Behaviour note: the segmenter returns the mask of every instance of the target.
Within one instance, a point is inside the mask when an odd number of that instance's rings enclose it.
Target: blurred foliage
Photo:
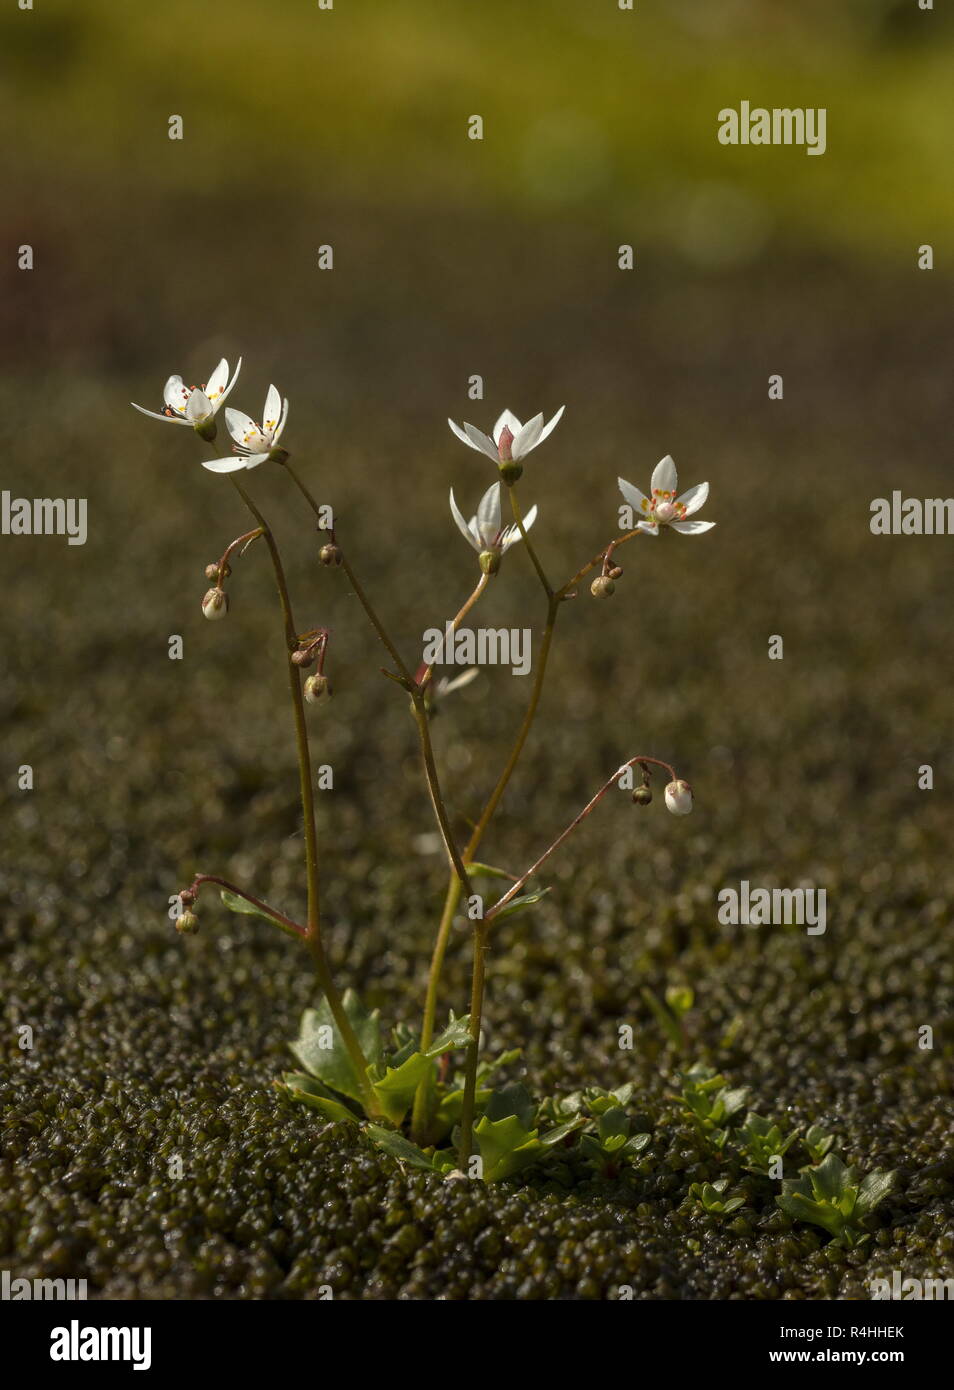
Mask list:
[[[573,210],[622,240],[673,242],[704,262],[744,261],[774,236],[906,256],[912,244],[939,238],[954,225],[954,191],[943,177],[954,102],[951,10],[920,11],[916,0],[806,0],[785,7],[774,0],[638,0],[632,12],[620,11],[615,0],[414,0],[400,5],[374,0],[338,0],[330,11],[314,0],[209,0],[198,8],[187,0],[168,0],[161,6],[118,6],[114,0],[44,0],[28,13],[7,5],[0,20],[0,45],[8,70],[3,119],[17,134],[12,166],[32,181],[67,175],[95,181],[102,200],[124,202],[143,186],[229,195],[237,221],[254,211],[282,221],[303,197],[473,208],[515,218]],[[828,107],[829,151],[822,159],[798,149],[722,148],[716,140],[717,112],[746,98],[754,104]],[[467,140],[467,118],[478,112],[486,123],[483,143]],[[166,139],[170,114],[185,118],[185,140]]]

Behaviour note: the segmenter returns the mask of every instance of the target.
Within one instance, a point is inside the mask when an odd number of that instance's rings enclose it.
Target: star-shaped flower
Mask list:
[[[621,492],[637,518],[634,528],[656,536],[663,526],[687,534],[699,534],[712,528],[716,523],[687,520],[703,506],[708,497],[709,485],[705,482],[694,487],[677,498],[678,481],[676,468],[672,458],[667,455],[655,468],[651,481],[651,498],[647,498],[634,486],[620,477],[618,483]]]
[[[539,413],[524,425],[508,408],[503,411],[494,426],[492,438],[465,421],[462,428],[448,418],[448,424],[455,435],[468,446],[483,453],[500,466],[506,482],[515,482],[523,471],[518,462],[548,437],[560,420],[565,407],[561,407],[545,425],[543,414]]]
[[[186,387],[181,376],[172,374],[166,382],[163,394],[165,404],[161,412],[153,412],[133,403],[134,408],[150,417],[191,426],[206,438],[213,438],[215,433],[214,417],[231,391],[238,377],[242,363],[241,357],[230,380],[228,362],[222,358],[205,385]]]
[[[500,483],[496,482],[486,491],[479,504],[476,516],[467,522],[457,506],[452,488],[450,492],[450,506],[453,517],[461,532],[480,557],[481,567],[488,573],[496,573],[500,558],[511,546],[521,539],[520,528],[514,523],[502,528],[501,519]],[[537,517],[537,506],[532,506],[524,519],[524,529],[528,530]]]
[[[266,398],[261,426],[244,413],[231,407],[226,409],[226,425],[234,443],[234,457],[226,457],[203,461],[203,466],[216,473],[229,473],[242,469],[251,469],[270,459],[282,462],[287,456],[287,452],[277,446],[287,421],[288,411],[287,397],[283,399],[275,385],[270,385]]]

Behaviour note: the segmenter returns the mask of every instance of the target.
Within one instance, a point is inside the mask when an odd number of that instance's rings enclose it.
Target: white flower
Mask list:
[[[682,779],[671,782],[666,786],[664,795],[667,809],[673,814],[679,816],[689,815],[693,808],[692,792],[688,783]]]
[[[561,406],[554,416],[545,425],[543,414],[538,414],[524,425],[508,408],[503,411],[494,426],[492,438],[465,421],[463,428],[448,418],[448,423],[453,432],[462,442],[486,455],[497,463],[507,463],[520,460],[548,437],[561,418],[565,407]]]
[[[231,391],[238,377],[243,362],[240,357],[233,376],[229,380],[229,365],[223,357],[208,380],[200,386],[186,387],[181,376],[177,375],[170,376],[165,385],[163,394],[165,405],[161,412],[153,412],[133,403],[134,408],[150,417],[184,424],[200,429],[212,420]]]
[[[225,411],[227,428],[234,442],[234,453],[237,457],[226,457],[203,461],[203,466],[216,473],[229,473],[242,469],[250,469],[275,456],[287,457],[284,451],[278,450],[278,443],[287,422],[288,410],[287,397],[283,400],[275,385],[270,385],[266,398],[261,426],[244,413],[229,406]]]
[[[705,482],[690,489],[680,497],[676,496],[678,485],[676,468],[672,458],[667,455],[655,468],[651,481],[651,499],[647,499],[638,489],[623,479],[617,479],[620,491],[635,513],[643,516],[643,520],[636,522],[635,528],[653,535],[658,535],[660,527],[667,526],[676,531],[688,534],[699,534],[711,528],[716,523],[701,521],[691,521],[687,519],[703,506],[708,497],[709,485]]]
[[[520,528],[514,523],[502,528],[501,519],[501,483],[495,482],[486,492],[480,502],[476,516],[467,522],[456,504],[453,489],[450,490],[450,507],[454,520],[467,541],[482,558],[486,555],[490,557],[486,567],[493,573],[499,558],[514,544],[521,539]],[[531,527],[537,517],[537,508],[534,504],[528,512],[524,521],[525,531]]]

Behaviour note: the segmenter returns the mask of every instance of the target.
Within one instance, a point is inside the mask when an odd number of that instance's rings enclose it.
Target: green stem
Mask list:
[[[232,473],[230,478],[240,497],[258,523],[269,550],[279,595],[285,632],[286,662],[294,719],[304,830],[308,908],[305,941],[311,954],[319,984],[328,1002],[336,1025],[356,1073],[368,1114],[379,1114],[379,1108],[367,1074],[368,1062],[347,1016],[341,997],[333,983],[321,935],[318,849],[311,762],[306,716],[299,672],[290,660],[290,654],[299,646],[285,573],[277,544],[268,523],[244,487]]]
[[[487,926],[481,921],[475,924],[471,995],[470,1024],[470,1039],[465,1066],[465,1078],[460,1127],[460,1136],[458,1154],[458,1169],[466,1174],[473,1149],[473,1127],[476,1105],[476,1091],[479,1048],[485,980],[485,957],[487,946]]]
[[[513,515],[528,553],[549,601],[553,598],[554,592],[546,576],[524,523],[522,512],[517,495],[515,484],[510,484],[508,488]]]

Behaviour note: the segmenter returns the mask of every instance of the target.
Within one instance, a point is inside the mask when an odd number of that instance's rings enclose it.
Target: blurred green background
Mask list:
[[[238,565],[228,623],[202,622],[203,569],[246,524],[226,482],[201,470],[193,437],[133,413],[129,400],[157,409],[169,373],[204,381],[220,355],[246,362],[231,402],[257,416],[270,380],[291,397],[287,445],[320,500],[334,504],[355,566],[409,655],[467,594],[475,569],[446,509],[448,486],[471,511],[494,469],[450,436],[447,415],[488,428],[505,404],[523,418],[567,404],[559,430],[530,458],[521,491],[542,510],[535,535],[545,567],[562,581],[615,532],[618,472],[645,489],[655,461],[672,452],[684,487],[709,479],[712,533],[631,545],[614,599],[596,606],[586,592],[563,612],[542,717],[485,853],[518,869],[531,860],[615,765],[640,750],[673,760],[696,787],[697,812],[687,821],[606,804],[566,849],[548,905],[502,943],[491,965],[489,1037],[525,1048],[532,1087],[637,1078],[648,1108],[664,1107],[666,1057],[638,990],[687,980],[697,988],[696,1042],[769,1110],[837,1125],[859,1162],[912,1166],[884,1259],[898,1263],[917,1224],[950,1212],[950,1190],[918,1189],[912,1170],[935,1163],[950,1122],[950,952],[951,540],[870,536],[870,499],[950,492],[953,27],[949,9],[877,0],[647,4],[351,0],[142,5],[38,3],[0,17],[4,80],[2,484],[15,494],[88,497],[89,543],[2,538],[5,958],[7,1022],[37,1028],[37,1051],[11,1054],[4,1095],[19,1153],[42,1175],[0,1213],[0,1239],[26,1270],[84,1272],[114,1294],[302,1294],[315,1282],[288,1269],[302,1252],[253,1240],[239,1217],[210,1236],[200,1188],[180,1198],[187,1234],[170,1257],[134,1191],[123,1237],[98,1245],[88,1206],[114,1210],[113,1176],[78,1192],[63,1175],[161,1164],[182,1138],[199,1073],[220,1105],[250,1078],[265,1113],[228,1120],[223,1145],[312,1134],[267,1088],[313,986],[282,942],[208,908],[196,941],[178,941],[164,918],[166,899],[196,868],[237,878],[292,912],[301,901],[301,844],[279,634],[263,555]],[[415,1016],[442,880],[404,699],[376,674],[382,656],[341,576],[317,568],[312,527],[276,468],[248,475],[286,550],[301,625],[330,625],[335,701],[313,722],[317,757],[335,764],[336,792],[319,804],[334,961],[391,1020]],[[731,1296],[751,1248],[776,1238],[766,1210],[748,1238],[721,1237],[718,1272],[665,1225],[681,1190],[659,1178],[626,1238],[665,1247],[645,1270],[569,1259],[560,1296],[602,1297],[624,1273],[648,1296]],[[526,685],[493,670],[448,704],[434,731],[458,826],[480,809],[526,700]],[[789,886],[806,878],[829,889],[828,936],[718,926],[715,893],[740,879]],[[828,108],[828,153],[720,146],[716,113],[740,103]],[[788,1253],[754,1296],[865,1296],[855,1272],[821,1264],[817,1244]],[[486,623],[540,627],[542,604],[528,561],[515,550],[486,600]],[[436,1285],[417,1267],[339,1282],[362,1296],[433,1296]],[[82,1107],[117,1077],[132,1148],[122,1151]],[[512,1296],[521,1285],[492,1251],[465,1272],[461,1295]],[[443,1003],[464,1006],[468,941],[457,933]],[[334,1258],[334,1234],[308,1232],[314,1277]],[[615,1049],[619,1021],[638,1024],[638,1056]],[[67,1099],[61,1106],[42,1078],[54,1057]],[[33,763],[37,790],[17,792],[15,768]],[[917,1052],[916,1027],[935,1026],[935,1052]],[[934,764],[937,791],[916,790],[920,764]],[[167,660],[169,634],[184,635],[185,661]],[[33,245],[35,270],[16,269],[16,247]],[[616,268],[621,243],[634,245],[636,270]],[[936,270],[917,269],[921,244],[935,246]],[[785,377],[784,402],[766,396],[771,373]],[[785,661],[766,658],[773,633],[785,636]],[[472,373],[484,377],[485,401],[466,398]],[[470,115],[484,117],[484,140],[466,138]],[[166,138],[170,115],[183,117],[184,140]],[[317,269],[322,244],[334,246],[334,270]]]

